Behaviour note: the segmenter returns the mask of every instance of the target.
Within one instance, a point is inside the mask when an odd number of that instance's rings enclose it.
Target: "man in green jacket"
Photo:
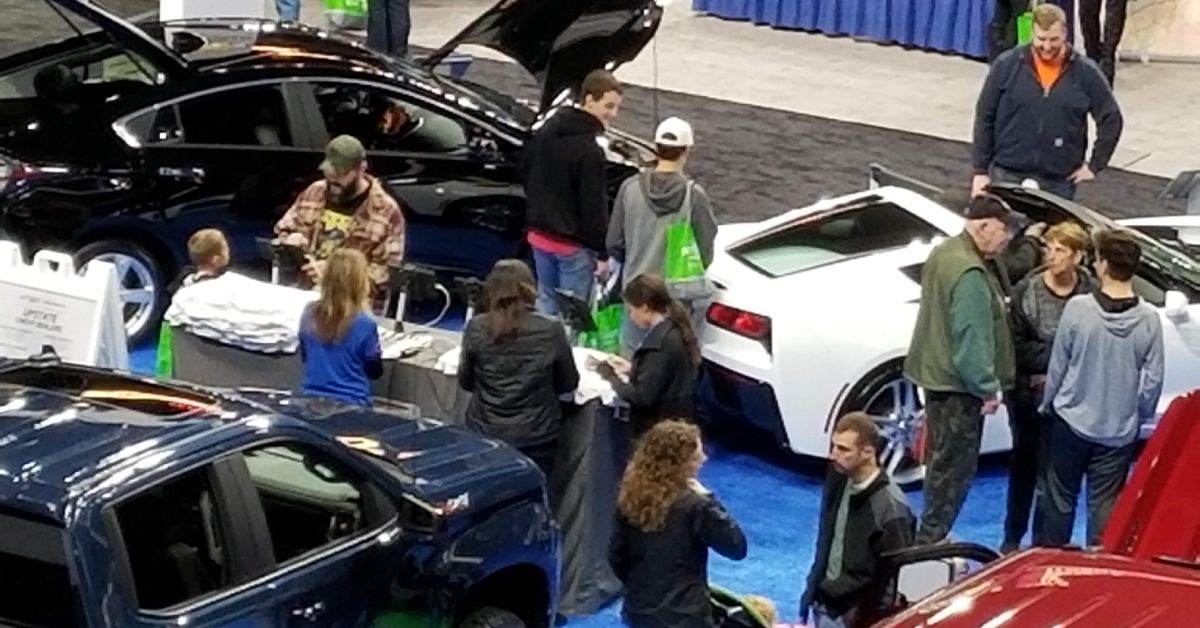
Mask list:
[[[919,312],[904,368],[905,376],[926,390],[926,441],[925,506],[916,540],[918,544],[938,542],[947,536],[965,499],[978,465],[984,416],[993,414],[1001,405],[1003,391],[1012,387],[1015,371],[1014,351],[1006,316],[1004,290],[987,259],[1002,253],[1021,224],[1020,217],[1001,199],[988,193],[972,198],[966,212],[967,223],[961,235],[943,241],[931,253],[922,270],[922,292]]]

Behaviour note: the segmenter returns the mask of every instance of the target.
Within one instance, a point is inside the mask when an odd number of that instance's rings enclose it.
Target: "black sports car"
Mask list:
[[[408,260],[449,272],[482,275],[499,258],[523,252],[524,198],[516,167],[521,147],[540,111],[571,98],[571,89],[594,67],[612,68],[633,58],[655,34],[663,12],[656,0],[502,0],[429,58],[414,62],[383,56],[350,39],[300,24],[240,19],[176,21],[133,25],[89,0],[43,0],[79,34],[0,59],[0,228],[30,253],[45,247],[74,252],[80,265],[96,258],[114,262],[119,271],[129,337],[136,342],[151,333],[166,304],[164,287],[186,262],[186,238],[198,228],[218,225],[230,237],[235,263],[260,258],[257,244],[303,188],[317,178],[324,145],[334,134],[353,133],[368,147],[369,169],[401,196],[408,220]],[[536,109],[496,91],[433,71],[462,43],[488,46],[511,56],[537,77],[543,94]],[[612,187],[652,158],[650,145],[613,129],[601,142],[608,148]]]

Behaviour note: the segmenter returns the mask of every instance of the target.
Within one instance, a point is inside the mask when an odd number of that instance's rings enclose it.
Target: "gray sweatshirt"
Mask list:
[[[679,213],[682,208],[689,179],[681,173],[666,173],[649,171],[629,178],[622,185],[615,200],[606,243],[609,254],[623,264],[623,284],[627,283],[640,274],[651,273],[661,276],[664,271],[667,227],[682,218]],[[709,200],[701,185],[693,183],[691,195],[693,228],[705,268],[711,263],[717,226]]]
[[[1043,412],[1052,408],[1081,438],[1113,448],[1136,441],[1141,423],[1155,416],[1162,389],[1164,365],[1163,332],[1157,310],[1138,299],[1114,300],[1098,292],[1074,297],[1065,305],[1052,349],[1043,400]]]

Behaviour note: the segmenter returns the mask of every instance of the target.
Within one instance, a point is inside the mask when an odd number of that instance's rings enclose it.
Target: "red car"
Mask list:
[[[990,628],[1009,627],[1032,628],[1069,627],[1200,626],[1200,427],[1200,391],[1175,399],[1140,456],[1110,518],[1099,548],[1030,549],[994,562],[969,577],[945,587],[879,624],[875,628]],[[926,561],[938,546],[908,550]],[[899,562],[917,562],[906,557]]]

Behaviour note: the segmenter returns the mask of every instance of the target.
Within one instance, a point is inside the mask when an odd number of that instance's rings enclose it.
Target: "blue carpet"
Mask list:
[[[800,463],[780,455],[771,445],[712,442],[707,445],[709,460],[699,475],[703,484],[712,489],[743,528],[749,541],[749,554],[743,562],[730,561],[714,554],[710,563],[711,581],[741,593],[756,593],[772,599],[778,607],[780,621],[795,621],[803,584],[812,561],[823,480],[822,464]],[[997,548],[1002,540],[1007,481],[1007,473],[1002,458],[985,459],[952,534],[957,538]],[[620,626],[618,602],[614,602],[593,616],[572,618],[569,625],[581,628],[606,628]],[[130,361],[133,372],[154,373],[155,346],[132,347]],[[462,329],[464,311],[456,306],[438,326],[447,329]],[[923,503],[920,492],[909,492],[908,499],[913,511],[919,513]],[[1082,507],[1074,528],[1076,543],[1085,537]],[[425,321],[437,314],[436,310],[427,316],[413,315],[414,320]]]

